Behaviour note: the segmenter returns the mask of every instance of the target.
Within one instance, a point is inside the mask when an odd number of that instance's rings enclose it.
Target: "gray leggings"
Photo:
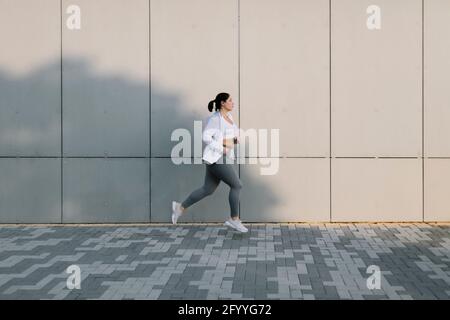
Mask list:
[[[238,217],[239,195],[242,185],[242,184],[232,165],[227,163],[223,163],[205,164],[206,170],[204,184],[202,187],[192,192],[181,205],[185,208],[187,208],[214,192],[218,186],[222,179],[226,184],[230,186],[229,199],[229,203],[231,211],[231,217]]]

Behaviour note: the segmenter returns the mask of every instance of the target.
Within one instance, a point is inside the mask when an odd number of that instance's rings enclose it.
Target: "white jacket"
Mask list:
[[[222,117],[219,111],[215,111],[212,115],[208,117],[206,124],[202,134],[202,139],[206,145],[204,149],[202,159],[211,164],[217,161],[223,154],[223,141],[225,133],[225,124],[222,122],[225,121]],[[227,156],[232,159],[235,159],[234,155],[234,151],[235,150],[231,149],[227,152]],[[230,112],[227,116],[234,122]]]

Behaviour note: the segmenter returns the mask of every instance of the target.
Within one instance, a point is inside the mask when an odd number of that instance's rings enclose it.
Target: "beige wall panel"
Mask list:
[[[450,10],[450,1],[446,0],[428,0],[424,2],[424,19],[425,23],[424,30],[424,97],[425,101],[424,112],[424,144],[426,156],[450,156],[450,82],[449,78],[450,70],[450,18],[449,14]]]
[[[421,0],[381,0],[374,2],[370,0],[341,0],[332,2],[332,56],[331,69],[332,87],[331,94],[332,116],[332,156],[421,156],[422,86],[422,43],[421,39],[422,31]],[[381,30],[369,30],[365,23],[372,14],[365,12],[370,5],[376,5],[380,8]]]
[[[274,0],[242,0],[240,7],[241,34],[240,46],[241,120],[243,129],[280,129],[280,154],[284,156],[329,156],[329,0],[319,0],[315,1],[301,0],[278,1]],[[269,153],[258,152],[258,156],[272,156],[276,154],[269,147]],[[248,147],[245,154],[249,155]]]
[[[294,222],[317,221],[330,221],[329,189],[329,158],[318,159],[292,158],[276,159],[260,158],[257,164],[247,164],[241,165],[241,178],[243,185],[241,196],[241,217],[243,221],[256,222]],[[262,175],[262,170],[272,167],[277,169],[276,160],[278,160],[278,170],[272,175]]]
[[[424,181],[425,199],[425,221],[443,221],[450,222],[450,159],[427,159],[425,162],[425,177]]]
[[[336,222],[343,221],[422,221],[422,161],[418,159],[332,159],[331,177],[332,185],[331,191],[332,215],[332,221]]]

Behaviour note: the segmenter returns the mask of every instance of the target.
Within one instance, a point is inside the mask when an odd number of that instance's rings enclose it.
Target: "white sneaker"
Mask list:
[[[242,233],[244,233],[248,232],[248,229],[244,226],[242,224],[240,220],[236,220],[230,219],[224,223],[224,225],[232,228]]]
[[[182,214],[181,207],[181,203],[179,203],[175,201],[173,201],[172,204],[172,223],[175,224],[176,224],[178,219]]]

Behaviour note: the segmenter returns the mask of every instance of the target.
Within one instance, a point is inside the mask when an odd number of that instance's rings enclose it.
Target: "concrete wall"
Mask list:
[[[171,200],[180,201],[203,183],[205,168],[200,164],[175,165],[171,158],[171,133],[177,128],[185,128],[194,134],[194,121],[208,117],[207,104],[219,92],[229,92],[235,102],[234,118],[242,129],[280,129],[279,172],[274,175],[260,175],[261,164],[235,164],[243,184],[240,209],[241,219],[255,222],[326,221],[450,221],[450,90],[448,78],[450,71],[450,2],[446,0],[215,0],[0,0],[0,223],[169,222]],[[216,193],[190,208],[180,222],[223,222],[229,215],[228,188],[222,181]],[[371,4],[381,8],[381,30],[369,30],[365,23],[372,14],[366,11]],[[81,29],[69,29],[72,13],[67,11],[73,4],[81,8]],[[263,160],[269,155],[257,153]]]

